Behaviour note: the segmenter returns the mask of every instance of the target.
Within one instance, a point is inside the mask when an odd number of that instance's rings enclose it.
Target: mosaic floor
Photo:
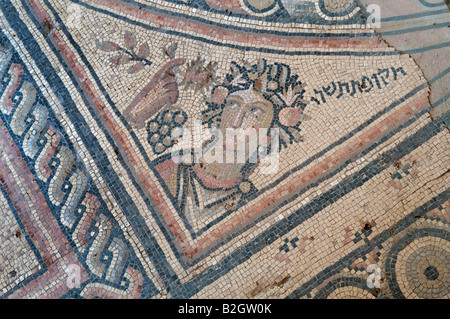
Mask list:
[[[0,0],[0,298],[335,298],[450,298],[450,132],[450,28],[450,2],[433,0]],[[233,141],[221,143],[219,136],[232,130],[249,144],[241,159]],[[251,141],[259,141],[253,150]]]

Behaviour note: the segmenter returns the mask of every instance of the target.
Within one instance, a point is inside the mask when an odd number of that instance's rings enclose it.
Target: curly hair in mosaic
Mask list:
[[[268,101],[272,103],[274,116],[271,125],[267,129],[278,128],[281,136],[280,144],[283,148],[294,142],[301,141],[300,126],[304,117],[303,114],[308,102],[304,99],[305,89],[305,85],[299,79],[299,75],[293,75],[289,66],[281,63],[268,64],[266,59],[261,59],[252,65],[246,61],[242,66],[232,61],[230,69],[230,73],[227,74],[223,83],[213,88],[211,92],[211,98],[207,100],[207,109],[202,112],[202,120],[204,124],[212,125],[216,125],[220,123],[223,110],[230,95],[235,92],[247,90],[251,88],[262,95]]]

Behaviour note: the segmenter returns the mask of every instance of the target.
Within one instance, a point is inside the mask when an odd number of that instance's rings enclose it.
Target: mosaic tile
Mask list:
[[[70,298],[139,299],[162,298],[328,298],[347,299],[449,298],[449,131],[449,71],[447,58],[450,14],[445,1],[398,0],[396,4],[364,0],[15,0],[1,2],[0,13],[0,294],[1,298]]]

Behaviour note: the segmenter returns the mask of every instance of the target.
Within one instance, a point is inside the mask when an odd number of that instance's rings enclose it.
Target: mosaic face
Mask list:
[[[248,139],[256,139],[259,143],[260,128],[269,129],[272,123],[273,117],[273,105],[268,101],[259,93],[252,88],[242,91],[238,91],[230,94],[226,100],[220,123],[220,130],[225,140],[224,146],[226,151],[228,147],[226,138],[229,133],[227,133],[227,129],[231,128],[236,130],[241,129],[248,133]],[[236,138],[233,145],[229,145],[237,152],[239,148],[245,148],[249,147],[249,141],[238,143],[238,139]],[[247,162],[250,156],[249,151],[246,151],[246,157],[245,162]]]
[[[243,130],[253,128],[257,130],[260,128],[269,128],[271,125],[273,117],[273,105],[268,101],[259,93],[252,88],[247,89],[247,90],[235,92],[229,95],[226,101],[226,105],[224,108],[220,125],[221,130],[225,133],[226,128],[243,129]]]

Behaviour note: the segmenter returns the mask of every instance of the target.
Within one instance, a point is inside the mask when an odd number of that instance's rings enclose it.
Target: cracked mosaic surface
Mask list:
[[[450,208],[449,63],[450,12],[447,1],[435,0],[89,0],[0,0],[0,298],[373,298],[450,298],[449,219]],[[225,134],[229,128],[251,128],[264,143],[256,152],[247,151],[241,161],[221,163],[231,145],[200,133],[208,129]],[[275,169],[258,155],[279,149]],[[197,144],[185,143],[180,134],[192,131],[191,138],[203,137]],[[378,7],[381,16],[379,28],[372,23]]]

